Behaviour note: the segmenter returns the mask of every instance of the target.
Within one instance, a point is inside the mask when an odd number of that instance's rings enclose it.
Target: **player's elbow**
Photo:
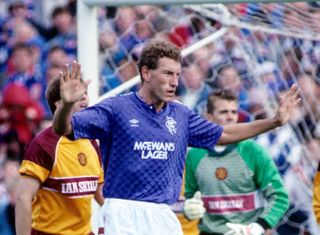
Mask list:
[[[30,205],[31,206],[33,198],[33,194],[32,196],[31,194],[27,192],[28,193],[24,193],[18,194],[18,195],[15,202],[17,208],[24,207],[27,205]]]
[[[219,145],[225,145],[233,143],[235,141],[232,141],[232,138],[231,140],[230,135],[224,132],[223,132],[217,143]]]

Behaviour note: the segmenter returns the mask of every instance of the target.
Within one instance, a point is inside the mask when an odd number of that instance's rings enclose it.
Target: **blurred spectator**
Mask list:
[[[223,65],[218,69],[217,74],[217,88],[224,89],[230,89],[234,94],[238,95],[239,109],[239,122],[249,121],[249,120],[246,114],[249,110],[249,104],[248,95],[246,90],[243,85],[243,81],[240,77],[237,70],[236,69],[233,65]]]
[[[194,61],[194,56],[190,56],[186,58],[185,57],[182,67],[181,81],[180,85],[178,89],[178,96],[180,96],[180,100],[188,107],[201,114],[205,111],[206,101],[208,96],[212,90],[209,85],[204,82],[205,76],[203,72]]]
[[[16,177],[9,177],[5,185],[8,195],[8,199],[6,200],[0,200],[0,222],[1,220],[0,227],[0,234],[7,235],[14,235],[16,234],[15,229],[15,206],[17,195],[18,177],[14,176]]]
[[[300,74],[297,76],[297,80],[299,87],[301,90],[304,99],[307,104],[306,106],[309,106],[311,110],[310,110],[315,116],[315,117],[320,119],[320,107],[319,109],[320,94],[318,91],[320,87],[316,82],[314,77],[310,74],[304,73],[306,74]]]
[[[33,1],[28,1],[28,3],[25,2],[27,1],[17,0],[10,0],[5,2],[7,2],[7,15],[4,16],[0,21],[0,47],[3,54],[2,54],[0,62],[0,65],[7,59],[8,53],[5,51],[9,49],[8,44],[8,40],[14,38],[14,29],[21,24],[25,23],[27,20],[32,18],[32,15]]]
[[[42,61],[44,53],[44,47],[45,43],[42,37],[39,36],[37,31],[36,30],[31,24],[26,21],[24,21],[15,27],[13,31],[13,35],[10,39],[8,43],[8,45],[14,48],[17,45],[28,45],[32,52],[32,56],[31,61],[33,61],[34,66],[33,67],[33,72],[36,76],[41,77],[42,75]]]
[[[155,33],[152,24],[147,20],[141,20],[137,22],[135,26],[135,36],[142,42],[153,37],[154,33]]]
[[[29,11],[27,7],[28,5],[21,0],[14,0],[12,1],[8,1],[8,15],[4,18],[0,24],[0,73],[4,72],[6,67],[10,49],[17,43],[22,40],[25,44],[33,36],[30,30],[32,27],[26,22],[32,19],[31,11]],[[22,38],[21,35],[25,35]]]
[[[113,47],[116,47],[118,38],[117,37],[116,33],[111,29],[110,28],[106,28],[99,32],[99,48],[102,53],[104,53],[106,49],[107,50]]]
[[[216,76],[213,76],[214,71],[212,65],[212,61],[211,63],[212,57],[216,56],[215,55],[215,45],[212,43],[202,48],[198,49],[194,52],[192,54],[194,57],[194,59],[199,68],[202,72],[204,76],[205,82],[210,86],[214,83],[215,77]]]
[[[170,41],[181,47],[184,47],[191,43],[192,41],[197,39],[205,35],[201,35],[202,32],[206,31],[206,25],[204,20],[196,15],[190,17],[187,22],[184,23],[179,25],[179,24],[173,28],[172,32],[170,35]]]
[[[3,100],[2,107],[8,111],[10,118],[10,130],[16,130],[18,135],[18,139],[20,143],[25,144],[29,143],[39,123],[44,116],[44,112],[43,108],[40,103],[34,100],[31,96],[27,88],[23,85],[19,83],[14,83],[7,85],[3,91]]]
[[[294,21],[295,28],[296,27],[301,28],[305,26],[305,22],[309,20],[307,17],[305,17],[309,11],[309,6],[307,2],[293,2],[292,5],[293,8],[299,9],[299,11],[293,11],[288,9],[286,10],[285,11],[283,15],[283,21],[287,26],[288,27],[292,26]]]
[[[251,51],[254,55],[254,56],[259,63],[262,63],[266,61],[276,61],[280,48],[278,43],[277,42],[277,38],[273,34],[269,34],[265,35],[262,31],[253,31],[253,32],[242,30],[243,36],[246,36],[250,43],[246,44],[245,46],[246,50]]]
[[[241,77],[246,75],[248,68],[248,66],[244,58],[247,56],[241,45],[241,36],[240,32],[236,29],[231,27],[229,30],[228,34],[224,37],[223,38],[223,43],[222,47],[219,52],[220,53],[222,57],[222,61],[219,62],[219,64],[233,64],[233,65],[236,69]],[[242,81],[245,82],[247,81]]]
[[[136,61],[127,59],[124,59],[119,62],[118,70],[117,74],[118,76],[122,82],[122,83],[125,82],[138,75],[138,69]]]
[[[296,82],[296,75],[300,73],[302,64],[301,61],[303,57],[303,55],[300,47],[296,46],[293,45],[293,46],[292,50],[291,48],[284,52],[280,62],[280,69],[282,73],[283,78],[282,83],[280,87],[281,90],[287,90],[290,86]]]
[[[278,68],[276,64],[270,61],[266,61],[262,63],[257,65],[254,70],[253,72],[253,76],[255,76],[255,77],[263,82],[263,84],[266,84],[269,91],[274,93],[274,95],[277,95],[279,93],[281,84]]]
[[[126,32],[130,27],[138,18],[138,17],[134,9],[135,8],[127,7],[120,7],[117,9],[117,13],[115,18],[115,22],[114,28],[119,36],[120,36]]]
[[[35,100],[41,101],[44,88],[44,82],[39,75],[35,73],[35,64],[33,60],[33,53],[29,45],[23,44],[18,44],[13,47],[8,65],[8,76],[5,81],[4,86],[14,83],[19,83],[26,87],[30,92],[30,93]]]
[[[12,182],[10,180],[15,178],[15,179],[19,178],[19,172],[18,172],[20,165],[20,161],[19,161],[16,159],[6,159],[2,166],[3,166],[3,174],[1,180],[1,181],[5,183],[6,186]]]
[[[10,38],[12,35],[13,29],[21,23],[31,17],[29,12],[25,4],[22,0],[12,0],[14,1],[9,1],[8,6],[8,14],[6,18],[4,20],[2,27],[3,31],[5,31],[8,35]]]
[[[158,6],[146,5],[138,5],[134,7],[134,9],[137,15],[140,19],[147,19],[151,21],[152,22],[157,19],[157,18],[161,9],[162,8],[156,7]]]
[[[125,50],[129,52],[133,50],[135,46],[144,42],[152,37],[153,37],[154,33],[152,26],[147,20],[140,20],[135,23],[123,34],[119,36],[119,42],[125,49]]]
[[[24,44],[22,43],[27,44],[29,43],[34,45],[37,43],[41,49],[43,48],[44,44],[44,40],[39,36],[37,31],[31,24],[26,21],[23,21],[17,25],[13,28],[12,36],[9,41],[9,45]]]
[[[271,110],[271,103],[265,101],[271,99],[272,96],[265,87],[253,87],[248,91],[249,107],[249,114],[253,120],[261,119],[266,118],[269,116],[272,116],[273,112],[273,110]]]
[[[115,67],[113,71],[109,64],[106,64],[102,70],[102,84],[101,88],[103,94],[104,93],[118,86],[134,77],[138,75],[138,71],[136,61],[132,58],[128,58],[123,55],[125,54],[120,53],[116,53],[113,58],[113,64],[114,62],[116,67]],[[136,91],[138,87],[132,87],[132,88],[127,91],[127,92],[132,91]]]
[[[54,46],[48,51],[47,56],[45,62],[44,60],[43,70],[46,75],[48,69],[51,67],[58,67],[63,68],[68,61],[68,57],[66,53],[62,47],[58,46]],[[47,81],[48,83],[48,79],[46,79]]]
[[[319,91],[320,87],[315,81],[314,77],[310,74],[298,74],[298,84],[301,90],[302,98],[302,103],[301,107],[299,111],[299,119],[296,124],[298,128],[297,134],[301,141],[305,139],[309,140],[315,138],[320,138],[320,105],[319,101],[320,99],[320,95]]]
[[[59,66],[52,66],[48,68],[46,72],[46,83],[47,83],[52,79],[55,77],[59,76],[61,70],[62,72],[63,70],[63,68]]]
[[[73,14],[71,14],[72,9],[73,5],[71,3],[70,7],[69,5],[63,6],[59,6],[53,9],[51,13],[51,24],[48,28],[43,25],[42,22],[30,21],[37,29],[42,37],[47,41],[49,41],[55,37],[60,33],[66,32],[68,31],[67,26],[69,25],[65,24],[65,22],[69,22],[69,16],[71,16],[71,21],[73,21]],[[69,1],[72,2],[71,0]]]
[[[68,56],[69,59],[72,60],[76,58],[77,54],[77,43],[76,26],[72,16],[68,8],[58,6],[53,10],[52,17],[53,24],[57,31],[57,32],[50,40],[47,44],[47,47],[49,51],[53,46],[57,46],[62,47]]]

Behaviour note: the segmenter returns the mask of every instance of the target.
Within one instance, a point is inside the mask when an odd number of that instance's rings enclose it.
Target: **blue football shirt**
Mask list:
[[[160,112],[156,112],[153,106],[148,105],[135,93],[130,93],[125,95],[108,98],[93,106],[74,114],[72,118],[73,129],[75,138],[99,139],[103,156],[105,175],[105,183],[103,187],[103,193],[105,198],[115,198],[172,204],[178,199],[180,193],[187,146],[211,149],[221,136],[223,129],[222,127],[209,121],[192,111],[182,104],[177,102],[168,102]]]

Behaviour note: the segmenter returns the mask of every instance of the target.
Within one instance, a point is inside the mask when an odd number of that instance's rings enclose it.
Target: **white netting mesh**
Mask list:
[[[277,230],[279,234],[302,234],[306,232],[313,234],[320,234],[313,217],[311,204],[313,176],[320,158],[319,138],[320,134],[320,70],[318,65],[320,58],[320,25],[317,21],[320,17],[320,9],[317,2],[298,2],[300,3],[264,4],[240,4],[222,5],[224,4],[162,7],[143,6],[101,9],[100,16],[101,76],[101,93],[108,92],[138,74],[136,60],[144,42],[151,38],[160,37],[172,41],[186,50],[206,38],[223,31],[219,36],[192,52],[188,51],[183,63],[182,81],[178,94],[182,102],[202,113],[206,97],[210,91],[219,87],[228,87],[239,94],[240,106],[240,121],[248,121],[273,115],[280,96],[294,83],[298,83],[302,92],[302,104],[293,116],[291,124],[258,137],[257,141],[269,150],[280,171],[290,195],[291,206],[287,214],[279,224]],[[129,88],[125,90],[134,90],[138,87]]]

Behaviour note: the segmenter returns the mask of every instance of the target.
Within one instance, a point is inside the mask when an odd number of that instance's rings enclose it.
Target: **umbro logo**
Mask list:
[[[130,119],[132,120],[129,120],[131,128],[132,127],[138,127],[139,125],[139,120],[135,119]]]

